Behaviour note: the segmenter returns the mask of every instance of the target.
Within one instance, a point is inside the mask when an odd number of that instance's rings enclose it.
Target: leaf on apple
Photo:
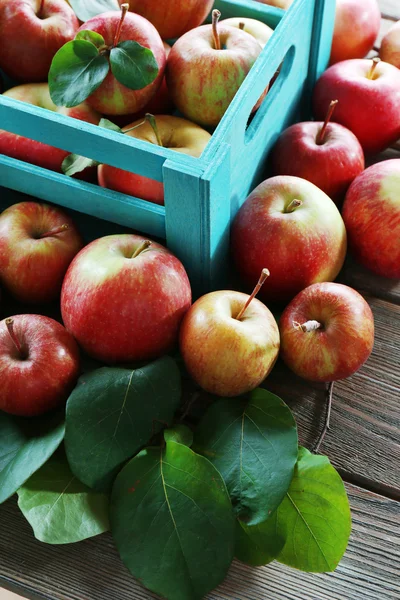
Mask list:
[[[94,17],[102,13],[109,11],[118,11],[120,7],[118,0],[68,0],[70,4],[76,15],[80,21],[85,22]]]
[[[29,479],[18,491],[18,505],[21,511],[33,529],[36,539],[49,544],[64,544],[78,542],[96,536],[109,530],[109,521],[108,516],[109,500],[107,495],[95,492],[83,484],[72,474],[64,452],[58,452]]]
[[[311,454],[307,449],[300,447],[299,454],[294,476],[287,494],[275,513],[264,523],[256,527],[244,528],[243,535],[237,536],[236,555],[239,559],[254,565],[262,565],[265,557],[270,555],[275,543],[279,548],[280,540],[284,540],[283,548],[278,552],[277,561],[306,572],[324,573],[334,571],[345,553],[351,532],[351,516],[349,503],[344,485],[340,476],[330,463],[328,457]]]
[[[157,77],[159,70],[158,64],[151,50],[134,41],[123,41],[110,51],[110,58],[111,70],[116,79],[123,85],[132,90],[140,90],[151,84]]]
[[[31,419],[17,418],[0,411],[0,504],[8,499],[48,460],[60,445],[64,437],[65,428],[64,421],[64,414],[59,412]]]
[[[78,105],[84,101],[99,87],[106,77],[109,71],[109,62],[107,57],[99,53],[98,49],[93,43],[86,40],[73,40],[64,45],[55,55],[50,68],[48,80],[51,99],[58,106],[73,107]]]
[[[123,131],[120,127],[109,120],[105,118],[101,118],[99,124],[99,126],[115,132],[124,133]]]
[[[67,402],[65,444],[69,463],[74,474],[89,487],[101,491],[108,491],[116,475],[125,461],[139,452],[149,442],[150,438],[171,422],[181,400],[181,379],[179,370],[174,360],[169,357],[165,357],[138,369],[102,368],[83,376]]]
[[[103,37],[98,33],[94,31],[90,30],[82,30],[78,32],[76,36],[75,35],[75,40],[82,40],[87,41],[91,43],[99,49],[105,47],[105,41]]]
[[[288,406],[279,398],[266,390],[259,388],[242,398],[219,400],[208,410],[195,435],[194,450],[207,457],[220,472],[227,486],[238,518],[248,525],[256,525],[266,520],[282,501],[292,480],[298,452],[298,441],[296,423]]]
[[[111,530],[118,550],[124,563],[135,577],[150,590],[163,597],[183,600],[200,600],[225,578],[233,557],[235,525],[235,519],[228,493],[221,476],[213,465],[206,459],[185,446],[170,440],[164,449],[154,448],[146,449],[128,463],[118,476],[113,487],[110,511]]]

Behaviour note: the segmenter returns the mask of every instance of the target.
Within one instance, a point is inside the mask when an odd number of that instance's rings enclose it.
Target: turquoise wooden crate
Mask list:
[[[165,188],[165,207],[111,191],[0,155],[0,185],[94,216],[144,232],[150,236],[165,238],[168,246],[184,262],[196,293],[219,288],[224,285],[228,268],[230,223],[249,192],[262,179],[266,157],[281,131],[295,120],[309,116],[311,92],[316,80],[328,63],[334,22],[335,0],[296,0],[287,12],[250,0],[216,0],[215,5],[225,18],[235,16],[259,19],[274,28],[274,33],[244,82],[200,158],[194,158],[26,104],[0,96],[0,128],[164,182]],[[253,107],[281,64],[280,74],[259,110],[250,118]]]

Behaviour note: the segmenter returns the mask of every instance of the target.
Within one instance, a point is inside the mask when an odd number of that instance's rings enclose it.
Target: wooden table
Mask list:
[[[277,564],[259,569],[251,569],[239,563],[234,563],[228,578],[220,588],[209,595],[207,600],[360,600],[400,600],[400,307],[400,283],[386,281],[374,276],[348,260],[340,279],[362,292],[370,303],[376,319],[376,341],[373,355],[361,371],[349,379],[336,385],[330,433],[326,437],[321,452],[327,455],[345,480],[352,507],[353,531],[349,547],[345,557],[335,573],[323,575],[304,574]],[[15,498],[0,506],[0,585],[32,599],[64,600],[150,600],[156,597],[140,587],[123,566],[108,534],[71,546],[48,546],[35,541],[29,526],[17,509]],[[324,387],[310,385],[292,376],[280,363],[265,386],[283,397],[295,412],[299,426],[301,442],[310,448],[318,433],[324,409]],[[382,36],[394,21],[400,19],[400,0],[379,0],[384,17],[382,21]],[[400,157],[400,143],[376,159]]]

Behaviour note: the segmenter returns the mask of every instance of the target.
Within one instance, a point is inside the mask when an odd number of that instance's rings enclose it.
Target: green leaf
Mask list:
[[[236,532],[235,555],[239,560],[253,567],[264,566],[276,559],[283,548],[285,541],[283,537],[276,532],[272,525],[275,521],[276,511],[266,522],[253,526],[248,526],[242,522],[237,521]]]
[[[117,477],[113,488],[110,515],[112,533],[122,559],[130,571],[150,590],[170,600],[200,600],[225,578],[233,557],[235,522],[233,511],[225,485],[219,473],[210,462],[183,445],[169,440],[166,450],[147,449],[128,463]]]
[[[99,126],[115,132],[123,133],[123,130],[118,126],[109,120],[105,118],[102,118],[99,123]]]
[[[55,55],[50,68],[48,81],[51,98],[54,103],[59,106],[72,107],[77,106],[89,97],[101,84],[107,76],[109,69],[109,63],[107,57],[100,54],[97,48],[90,42],[83,40],[75,40],[66,43]]]
[[[75,35],[75,40],[84,40],[89,42],[93,44],[97,49],[101,48],[105,46],[105,41],[103,37],[98,33],[94,31],[90,30],[82,30],[78,32],[76,36]]]
[[[69,0],[69,3],[73,9],[76,15],[80,21],[85,22],[101,13],[114,10],[118,11],[120,8],[118,0]]]
[[[78,386],[72,393],[67,404],[65,444],[69,463],[74,474],[89,487],[102,491],[107,491],[124,462],[139,452],[149,441],[152,436],[170,424],[181,400],[181,383],[179,370],[173,358],[165,357],[136,370],[117,368],[103,368],[87,374],[81,378]]]
[[[109,500],[106,495],[94,492],[76,479],[69,468],[64,451],[56,454],[29,479],[18,491],[18,506],[31,526],[37,539],[48,544],[61,544],[74,543],[100,534],[109,530],[108,509]]]
[[[133,41],[126,41],[121,43],[116,47],[111,50],[110,57],[111,70],[116,79],[123,85],[133,90],[139,90],[144,88],[153,82],[157,77],[159,70],[158,64],[151,50],[142,46],[138,43]]]
[[[184,425],[178,424],[172,428],[164,431],[164,438],[167,443],[170,441],[174,441],[178,443],[182,444],[188,447],[191,447],[193,443],[193,433],[188,427]]]
[[[64,415],[59,412],[37,418],[26,419],[13,417],[0,411],[0,504],[8,499],[48,460],[62,442],[65,430]]]
[[[327,457],[314,455],[304,448],[300,448],[298,462],[296,466],[294,477],[287,495],[277,511],[275,518],[270,520],[269,527],[285,539],[285,545],[278,557],[278,561],[295,568],[308,572],[330,572],[335,570],[346,550],[351,531],[351,516],[348,498],[342,479],[330,463]]]
[[[76,174],[85,170],[86,168],[95,167],[102,163],[76,154],[70,154],[63,160],[62,165],[62,170],[64,174],[70,177]]]
[[[224,479],[231,497],[238,518],[250,525],[256,525],[266,520],[282,501],[289,487],[297,460],[298,444],[296,424],[291,411],[281,399],[266,390],[256,389],[245,398],[219,400],[208,410],[196,433],[194,449],[208,458],[216,467]]]

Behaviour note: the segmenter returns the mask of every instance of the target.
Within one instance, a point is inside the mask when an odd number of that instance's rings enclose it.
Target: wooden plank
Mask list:
[[[396,498],[400,498],[400,416],[399,409],[400,387],[400,307],[371,297],[369,301],[375,317],[376,337],[375,346],[372,356],[359,372],[348,379],[335,384],[331,429],[327,435],[321,451],[329,456],[335,466],[343,471],[351,481],[362,483]],[[321,425],[325,409],[325,387],[320,384],[311,384],[294,376],[280,361],[263,386],[279,395],[291,406],[297,418],[301,442],[311,449]]]
[[[318,575],[302,573],[277,564],[258,569],[252,569],[237,562],[233,566],[224,585],[207,596],[209,600],[358,600],[361,596],[368,600],[392,600],[399,598],[400,588],[397,576],[400,571],[400,524],[398,503],[352,486],[348,485],[353,517],[353,531],[351,541],[345,557],[335,573]],[[29,598],[35,597],[50,600],[153,600],[157,597],[146,591],[134,580],[123,566],[115,549],[110,535],[106,535],[74,545],[62,546],[49,546],[36,541],[13,500],[0,507],[2,534],[0,538],[0,584]]]
[[[339,278],[340,282],[350,286],[364,293],[369,294],[396,304],[400,304],[400,280],[388,279],[376,275],[356,262],[351,256],[348,256]]]

